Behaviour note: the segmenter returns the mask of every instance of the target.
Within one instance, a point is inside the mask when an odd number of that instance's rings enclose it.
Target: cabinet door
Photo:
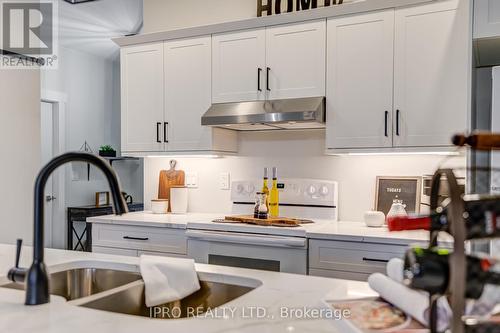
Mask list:
[[[213,72],[213,86],[212,99],[213,103],[236,102],[242,101],[263,100],[265,97],[264,87],[265,73],[265,29],[256,29],[247,31],[214,35],[212,39],[213,55],[213,60],[212,64]]]
[[[329,19],[327,23],[328,38],[327,67],[327,130],[326,134],[327,148],[359,148],[392,147],[392,128],[391,124],[393,96],[393,49],[394,27],[394,10],[380,12],[333,19]]]
[[[167,151],[183,151],[210,150],[212,129],[201,125],[201,117],[211,105],[211,37],[203,37],[202,38],[188,39],[166,42],[164,52],[165,62],[165,112]]]
[[[266,81],[267,98],[271,100],[278,99],[325,96],[326,40],[326,20],[321,20],[307,23],[286,25],[267,28],[266,33],[266,55],[268,83]]]
[[[471,68],[469,52],[470,48],[470,31],[468,13],[468,8],[460,8],[458,0],[451,0],[428,5],[397,9],[395,16],[395,37],[394,128],[394,144],[401,147],[442,146],[450,146],[452,134],[467,130],[468,99],[469,91],[468,85]],[[464,1],[462,7],[467,7]]]
[[[160,151],[165,150],[161,132],[164,119],[163,74],[163,43],[158,43],[124,48],[121,51],[121,101],[122,105],[121,122],[122,129],[121,134],[122,152],[135,152]]]
[[[495,37],[500,36],[500,1],[496,0],[474,0],[474,38],[482,38]]]

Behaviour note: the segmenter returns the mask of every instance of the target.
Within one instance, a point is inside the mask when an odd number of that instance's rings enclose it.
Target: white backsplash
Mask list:
[[[239,134],[239,156],[216,158],[188,158],[174,157],[178,161],[177,168],[185,171],[198,173],[198,188],[189,190],[189,212],[229,213],[231,209],[230,191],[220,189],[219,178],[221,172],[230,172],[231,180],[258,179],[262,177],[263,167],[278,167],[279,177],[286,178],[311,178],[339,181],[339,219],[345,221],[362,221],[364,212],[374,208],[376,176],[419,176],[433,173],[444,160],[454,166],[465,166],[465,156],[454,157],[435,155],[377,155],[355,156],[324,156],[324,131],[297,131],[243,132]],[[158,189],[158,179],[160,170],[169,168],[169,157],[163,158],[146,158],[144,162],[144,192],[145,208],[149,209],[151,199],[156,198]]]

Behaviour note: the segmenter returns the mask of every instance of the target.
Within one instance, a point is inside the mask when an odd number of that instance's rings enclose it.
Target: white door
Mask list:
[[[500,36],[500,1],[496,0],[474,0],[474,38],[482,38],[495,37]]]
[[[41,136],[40,140],[41,146],[41,158],[42,166],[48,163],[54,156],[54,119],[53,104],[45,102],[41,102],[41,132],[40,130]],[[55,188],[53,182],[53,176],[51,176],[47,182],[45,187],[44,220],[45,221],[44,228],[44,242],[46,247],[52,247],[52,229],[54,218],[54,200],[58,200],[55,191],[54,193]]]
[[[265,77],[265,28],[239,32],[218,34],[212,37],[213,60],[212,64],[213,74],[213,79],[212,83],[213,87],[212,98],[213,103],[235,102],[244,101],[261,100],[265,99],[264,83]]]
[[[211,140],[212,128],[201,125],[201,116],[207,111],[211,104],[211,37],[205,37],[168,42],[164,43],[165,85],[165,120],[167,127],[166,139],[168,151],[182,151],[209,150],[211,146]]]
[[[326,20],[305,23],[284,25],[266,28],[266,60],[267,64],[266,73],[268,82],[266,86],[269,100],[321,96],[325,96],[326,40]]]
[[[467,128],[468,98],[468,85],[471,68],[469,57],[470,41],[468,9],[458,8],[459,0],[442,1],[434,4],[397,9],[395,13],[395,29],[394,122],[394,146],[429,146],[451,146],[451,136],[457,132],[464,132]]]
[[[157,43],[123,48],[121,50],[121,69],[122,131],[122,151],[126,152],[143,151],[164,151],[164,138],[163,134],[164,122],[163,49],[163,43]]]
[[[327,127],[326,136],[327,148],[363,148],[392,147],[392,141],[393,66],[394,10],[386,11],[339,18],[329,19],[327,23],[328,38],[327,65]]]

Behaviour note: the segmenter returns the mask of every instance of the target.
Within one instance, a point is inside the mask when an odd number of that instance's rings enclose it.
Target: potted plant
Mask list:
[[[104,145],[99,148],[99,155],[103,157],[116,157],[116,151],[109,145]]]

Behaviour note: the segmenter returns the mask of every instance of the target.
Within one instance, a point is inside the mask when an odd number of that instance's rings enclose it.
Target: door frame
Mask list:
[[[54,202],[53,207],[53,221],[44,221],[48,224],[50,232],[46,236],[47,244],[51,247],[66,249],[66,237],[65,239],[67,224],[64,217],[66,217],[65,210],[66,209],[65,190],[66,166],[57,170],[53,176],[53,189],[57,198]],[[53,155],[56,156],[66,152],[66,108],[67,98],[66,94],[60,92],[48,90],[41,90],[41,103],[43,102],[52,104],[53,110]],[[57,235],[63,235],[59,241]]]

